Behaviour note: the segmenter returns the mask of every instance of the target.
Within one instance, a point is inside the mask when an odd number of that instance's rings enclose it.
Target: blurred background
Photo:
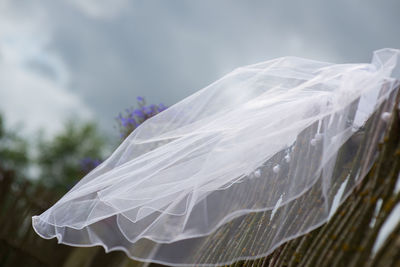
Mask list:
[[[369,62],[374,50],[386,47],[400,48],[400,2],[396,0],[355,0],[321,1],[315,0],[293,1],[282,0],[260,1],[227,1],[79,0],[0,0],[0,266],[78,266],[80,261],[82,266],[108,266],[106,261],[133,264],[117,252],[105,255],[102,249],[75,249],[38,238],[31,229],[30,220],[32,215],[41,213],[55,202],[82,177],[106,158],[128,134],[145,120],[209,84],[237,67],[288,55],[338,63]]]

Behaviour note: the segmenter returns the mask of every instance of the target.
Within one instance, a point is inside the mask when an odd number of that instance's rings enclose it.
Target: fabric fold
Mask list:
[[[146,121],[130,134],[109,158],[82,179],[50,209],[32,219],[34,230],[44,238],[56,238],[62,243],[75,246],[102,246],[107,250],[122,250],[135,259],[177,266],[214,266],[267,255],[284,242],[309,232],[327,221],[338,206],[332,203],[342,203],[370,169],[378,152],[377,146],[387,127],[381,115],[393,111],[394,96],[398,91],[400,49],[382,49],[374,52],[371,64],[334,64],[293,57],[285,57],[236,69],[222,78]]]

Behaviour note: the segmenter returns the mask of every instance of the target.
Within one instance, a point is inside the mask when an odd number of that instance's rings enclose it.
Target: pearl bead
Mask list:
[[[324,135],[319,133],[315,135],[315,139],[318,141],[322,140],[323,136]]]
[[[291,155],[286,155],[284,158],[287,163],[289,163],[291,159],[290,156]]]
[[[317,141],[314,137],[310,142],[311,145],[314,146],[317,144]]]
[[[258,178],[261,176],[261,172],[258,168],[255,172],[254,170],[254,176]]]
[[[390,120],[391,114],[388,112],[384,112],[383,114],[382,112],[381,118],[383,121],[388,122]]]
[[[273,168],[273,172],[276,173],[278,173],[280,170],[280,166],[279,165],[275,165]]]

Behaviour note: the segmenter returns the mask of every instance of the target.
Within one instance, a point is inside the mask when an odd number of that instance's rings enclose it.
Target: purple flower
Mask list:
[[[145,99],[139,95],[136,99],[137,99],[138,108],[125,109],[125,114],[119,114],[116,118],[121,137],[123,139],[126,137],[142,123],[146,120],[167,108],[164,104],[157,105],[151,104],[153,105],[146,105]]]
[[[97,159],[95,159],[88,157],[84,157],[80,162],[81,168],[84,172],[88,173],[89,172],[95,168],[99,165],[101,164],[101,160]]]
[[[144,113],[148,116],[150,116],[152,114],[152,110],[150,106],[144,106],[142,109]]]
[[[136,116],[143,119],[144,117],[145,119],[145,115],[144,112],[140,109],[135,109],[131,114],[133,115],[131,116]]]
[[[167,105],[166,107],[163,103],[160,103],[158,107],[159,112],[163,111],[163,110],[167,109]]]
[[[122,117],[120,120],[123,127],[126,127],[127,126],[129,122],[127,118]]]

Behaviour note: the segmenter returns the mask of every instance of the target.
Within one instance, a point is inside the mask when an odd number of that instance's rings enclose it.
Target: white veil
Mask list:
[[[397,91],[400,68],[398,63],[400,50],[383,49],[375,52],[371,64],[333,64],[292,57],[285,57],[237,69],[210,85],[146,121],[133,132],[107,160],[86,176],[53,206],[42,214],[32,218],[35,231],[44,238],[56,238],[62,243],[75,246],[102,246],[107,250],[123,250],[134,259],[172,265],[217,265],[230,263],[237,260],[265,256],[282,243],[312,230],[327,221],[336,208],[368,172],[377,154],[377,144],[381,138],[394,103],[393,96]]]

